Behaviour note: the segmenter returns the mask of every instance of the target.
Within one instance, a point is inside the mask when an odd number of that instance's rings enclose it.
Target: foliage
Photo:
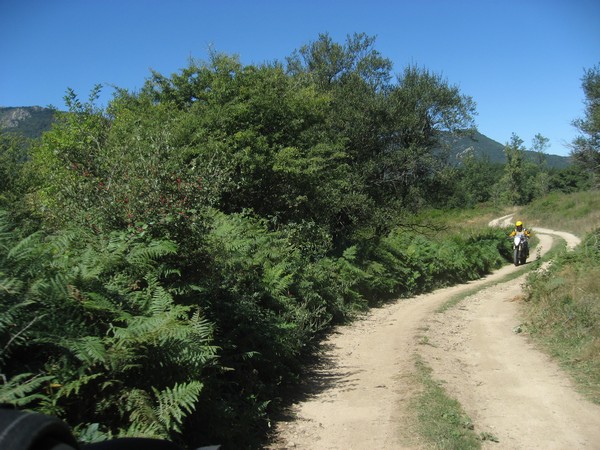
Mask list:
[[[451,166],[442,137],[456,136],[473,127],[474,102],[440,76],[424,68],[409,67],[393,80],[389,61],[374,49],[374,38],[358,33],[339,45],[324,34],[281,64],[243,65],[238,58],[214,52],[206,62],[195,61],[169,77],[153,72],[139,93],[118,89],[105,110],[94,105],[100,88],[96,86],[85,103],[70,89],[65,98],[69,112],[59,113],[53,128],[31,147],[30,159],[12,158],[19,146],[11,141],[0,159],[0,170],[13,176],[1,186],[11,215],[20,221],[12,227],[5,216],[0,222],[0,336],[2,373],[7,377],[0,394],[9,403],[58,415],[72,425],[83,441],[135,435],[169,437],[194,446],[217,442],[233,448],[259,447],[284,387],[301,379],[303,363],[332,325],[349,320],[373,304],[479,277],[502,264],[508,244],[502,231],[460,226],[447,229],[421,222],[416,214],[434,206],[474,204],[493,198],[492,184],[500,169],[480,161],[466,160],[462,167]],[[524,181],[522,201],[528,201],[534,191],[528,183],[541,169],[514,165]],[[24,219],[41,226],[35,233]],[[15,216],[20,201],[24,212]]]
[[[174,438],[180,429],[183,419],[195,410],[202,386],[200,379],[204,370],[214,365],[215,349],[211,344],[211,327],[196,308],[175,304],[172,291],[160,281],[171,272],[160,260],[175,252],[175,246],[168,241],[146,240],[123,233],[117,233],[98,239],[78,232],[61,234],[45,240],[39,233],[20,241],[12,239],[4,218],[0,273],[2,285],[0,327],[3,348],[2,371],[9,380],[0,391],[4,403],[30,407],[64,418],[74,424],[101,422],[102,433],[95,436],[128,435]]]
[[[24,138],[16,134],[0,132],[0,208],[9,208],[12,212],[13,216],[18,217],[22,220],[23,225],[30,213],[27,208],[23,203],[23,198],[26,193],[29,186],[29,181],[24,168],[25,163],[29,157],[31,150],[31,142]]]
[[[457,207],[472,207],[492,200],[493,191],[491,188],[501,177],[504,168],[500,165],[491,163],[484,158],[475,156],[471,147],[457,156],[460,164],[453,174],[452,185],[452,193],[449,199],[444,199],[439,202],[443,205]]]
[[[505,147],[505,152],[507,160],[504,170],[504,174],[498,184],[500,198],[505,202],[511,205],[518,205],[526,203],[525,179],[524,166],[524,152],[523,141],[517,136],[513,134],[510,141]]]
[[[600,75],[600,65],[597,65],[592,68],[586,70],[582,80],[582,86],[585,97],[585,118],[576,119],[573,123],[581,133],[573,142],[571,156],[577,163],[582,168],[589,173],[593,184],[596,188],[600,187]]]
[[[534,272],[528,278],[526,291],[528,330],[544,343],[545,347],[572,372],[580,387],[593,401],[600,404],[600,358],[600,306],[598,271],[600,267],[600,229],[596,229],[588,235],[573,253],[562,253],[547,270]]]
[[[503,264],[504,260],[501,254],[501,240],[503,236],[501,231],[484,229],[474,232],[454,234],[442,240],[430,239],[418,233],[408,233],[402,229],[396,229],[374,247],[366,249],[364,257],[368,264],[364,269],[369,276],[366,280],[367,297],[374,301],[402,295],[410,295],[478,278]]]

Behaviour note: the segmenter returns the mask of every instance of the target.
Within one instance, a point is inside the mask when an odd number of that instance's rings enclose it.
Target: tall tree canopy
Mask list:
[[[577,163],[590,173],[596,187],[600,187],[600,64],[586,70],[582,80],[582,86],[585,97],[585,118],[576,119],[573,123],[582,134],[573,141],[571,155]]]

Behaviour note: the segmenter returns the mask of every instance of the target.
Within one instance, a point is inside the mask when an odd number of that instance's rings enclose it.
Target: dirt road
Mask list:
[[[305,398],[293,405],[289,420],[274,424],[277,438],[271,449],[411,449],[428,448],[408,426],[411,412],[407,405],[417,389],[413,375],[415,368],[414,358],[417,353],[433,370],[433,377],[443,382],[448,394],[458,400],[474,423],[476,431],[490,433],[500,442],[483,441],[484,448],[503,449],[600,449],[600,407],[587,401],[577,394],[568,378],[557,365],[533,346],[524,334],[517,333],[519,324],[519,298],[524,277],[505,282],[495,283],[518,268],[507,266],[484,279],[394,303],[372,311],[363,319],[349,326],[338,328],[323,345],[322,363],[307,382]],[[573,235],[536,228],[542,254],[552,246],[552,236],[560,235],[573,248],[579,240]],[[436,309],[455,295],[486,284],[490,286],[469,297],[445,313],[435,313]],[[513,222],[511,215],[497,220]],[[428,345],[423,345],[425,335]]]

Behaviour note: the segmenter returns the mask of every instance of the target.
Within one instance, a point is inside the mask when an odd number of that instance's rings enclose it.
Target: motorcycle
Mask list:
[[[528,247],[527,236],[523,233],[517,233],[513,239],[513,261],[515,266],[525,264],[528,256]]]

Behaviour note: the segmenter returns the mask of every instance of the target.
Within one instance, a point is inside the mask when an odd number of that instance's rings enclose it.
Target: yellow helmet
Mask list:
[[[523,226],[523,222],[521,221],[517,221],[515,225],[516,227]]]

